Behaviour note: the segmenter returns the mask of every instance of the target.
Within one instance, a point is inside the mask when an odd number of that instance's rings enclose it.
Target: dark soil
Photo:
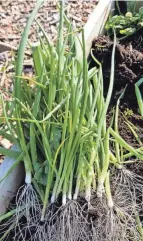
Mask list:
[[[127,109],[129,108],[124,108],[122,105],[120,108],[118,120],[118,129],[121,136],[127,143],[136,148],[141,148],[139,147],[143,146],[143,119],[140,115],[136,114],[131,110]],[[109,126],[111,122],[115,108],[111,108],[107,116],[107,125]],[[132,124],[134,125],[134,129],[138,137],[137,139],[134,136],[134,135],[128,125],[127,122],[131,125]],[[139,142],[138,139],[140,140]]]
[[[132,123],[137,127],[136,131],[142,143],[143,141],[143,119],[139,113],[137,101],[135,93],[135,84],[139,79],[143,77],[143,29],[135,34],[129,37],[122,40],[117,39],[116,51],[115,56],[115,71],[114,86],[112,98],[110,103],[110,107],[108,115],[108,123],[109,123],[113,114],[112,110],[113,110],[117,102],[117,100],[124,89],[126,87],[124,95],[120,102],[119,127],[119,131],[122,137],[130,144],[135,147],[139,147],[140,146],[138,142],[135,138],[133,134],[125,122],[123,115]],[[102,36],[94,40],[92,45],[93,53],[97,60],[101,62],[103,67],[104,87],[104,91],[105,97],[108,90],[110,77],[111,67],[111,57],[113,45],[113,40],[106,36]],[[95,63],[90,56],[91,61],[89,66],[95,66]],[[143,95],[143,83],[140,87],[141,92]]]
[[[140,79],[143,75],[143,30],[139,30],[136,34],[122,40],[117,39],[116,52],[115,59],[116,63],[115,68],[115,77],[116,83],[119,82],[124,86],[125,84],[134,83]],[[111,62],[111,56],[113,44],[113,41],[107,36],[102,36],[95,40],[94,41],[92,47],[94,56],[102,63],[103,67],[103,71],[105,78],[109,78]]]
[[[134,84],[143,76],[143,37],[142,39],[143,30],[139,30],[136,34],[121,41],[117,40],[116,52],[115,57],[115,81],[114,86],[113,97],[112,102],[117,99],[120,93],[125,87],[127,84],[127,88],[125,94],[124,103],[127,103],[128,107],[137,110],[137,104],[136,100]],[[113,42],[108,36],[103,36],[95,39],[92,45],[93,53],[96,58],[102,63],[104,80],[105,94],[106,94],[108,88],[110,76],[111,66],[111,57]],[[95,64],[93,60],[91,60],[91,66],[94,66]],[[143,86],[140,87],[143,94]],[[114,104],[116,103],[111,103]]]

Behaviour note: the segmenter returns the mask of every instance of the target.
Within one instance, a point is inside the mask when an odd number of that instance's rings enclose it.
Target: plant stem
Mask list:
[[[28,38],[29,33],[31,26],[38,11],[41,6],[44,2],[44,0],[39,0],[37,3],[35,8],[29,18],[23,33],[19,48],[18,53],[16,68],[16,72],[15,75],[17,76],[21,76],[22,74],[23,63],[24,59],[24,55]],[[21,79],[18,77],[16,77],[15,81],[14,90],[15,94],[14,94],[16,98],[21,99]]]
[[[108,203],[108,207],[111,209],[112,209],[114,205],[111,192],[110,183],[109,177],[110,173],[108,170],[105,181],[105,187],[106,195]]]

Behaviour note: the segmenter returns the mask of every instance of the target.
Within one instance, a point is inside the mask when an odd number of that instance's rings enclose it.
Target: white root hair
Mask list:
[[[32,230],[33,230],[39,225],[39,221],[41,216],[41,207],[38,196],[37,195],[32,185],[30,184],[26,184],[20,188],[17,194],[16,201],[16,219],[15,236],[14,240],[17,241],[22,239],[23,240],[28,240],[27,235],[30,237],[34,236],[33,235]],[[21,220],[24,219],[24,221]]]

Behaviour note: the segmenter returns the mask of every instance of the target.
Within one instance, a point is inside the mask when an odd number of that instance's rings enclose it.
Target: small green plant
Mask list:
[[[124,115],[127,117],[129,117],[133,115],[133,111],[131,109],[127,108],[124,110]]]
[[[115,30],[118,37],[125,37],[129,36],[133,34],[137,31],[141,29],[143,26],[143,8],[140,8],[138,13],[133,14],[132,12],[127,12],[124,17],[124,15],[116,15],[112,17],[110,17],[106,24],[106,27],[105,27],[109,34],[110,35],[114,34],[113,33],[113,29]]]

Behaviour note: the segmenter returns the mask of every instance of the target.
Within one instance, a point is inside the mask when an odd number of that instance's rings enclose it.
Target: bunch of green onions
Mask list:
[[[32,55],[34,64],[35,78],[22,77],[22,69],[25,49],[27,41],[29,30],[36,13],[43,1],[39,1],[28,22],[22,38],[18,54],[14,92],[10,110],[8,113],[9,107],[3,102],[3,118],[10,134],[6,135],[19,147],[19,152],[8,151],[6,155],[13,155],[17,158],[12,170],[22,160],[24,163],[26,175],[25,180],[26,185],[33,185],[39,196],[40,201],[42,205],[41,221],[44,221],[48,205],[55,202],[62,196],[61,205],[65,205],[70,200],[77,200],[81,192],[84,192],[85,199],[89,204],[92,193],[96,192],[98,197],[102,197],[102,193],[105,190],[109,208],[113,208],[114,204],[112,198],[110,187],[109,168],[110,163],[118,167],[124,164],[126,158],[134,155],[143,161],[143,149],[136,150],[125,142],[120,136],[118,132],[117,120],[118,116],[118,104],[116,109],[115,122],[114,128],[110,127],[106,128],[106,116],[112,94],[114,79],[114,61],[115,57],[116,35],[114,39],[114,45],[112,54],[111,73],[109,89],[106,99],[104,99],[102,68],[101,64],[94,58],[99,67],[95,67],[89,70],[85,52],[86,44],[84,38],[84,32],[82,29],[82,39],[81,41],[73,30],[72,25],[65,15],[64,10],[63,1],[60,2],[60,18],[58,40],[56,46],[50,43],[46,34],[39,23],[39,27],[43,34],[40,38],[40,44],[32,48]],[[82,59],[78,59],[77,41],[80,41],[82,54]],[[110,141],[115,142],[115,152],[110,152]],[[120,148],[126,151],[120,159]],[[66,35],[64,32],[65,25],[67,30]],[[1,154],[6,152],[1,148]]]

